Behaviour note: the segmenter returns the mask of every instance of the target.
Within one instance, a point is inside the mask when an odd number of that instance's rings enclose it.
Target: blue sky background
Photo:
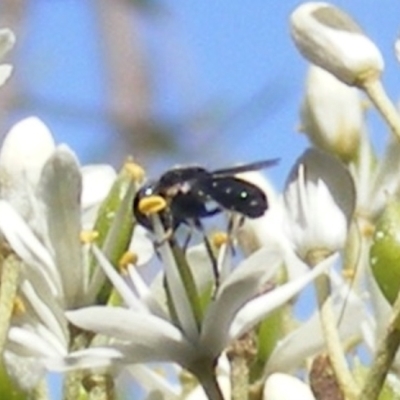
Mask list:
[[[157,175],[170,165],[189,162],[199,162],[212,168],[259,159],[281,157],[280,165],[267,172],[277,187],[281,188],[292,163],[307,145],[306,139],[296,132],[299,106],[302,95],[307,64],[299,55],[290,39],[288,21],[290,13],[301,2],[292,0],[277,1],[259,0],[246,1],[230,0],[209,1],[167,0],[152,0],[161,7],[157,15],[143,12],[141,27],[154,89],[154,115],[165,121],[182,121],[194,114],[206,111],[215,116],[206,130],[192,130],[183,126],[174,133],[184,151],[174,156],[162,154],[146,166],[152,175]],[[24,94],[30,101],[18,107],[10,117],[9,125],[23,117],[36,114],[50,127],[57,141],[69,144],[78,154],[83,163],[112,161],[118,166],[111,152],[118,137],[106,114],[107,81],[97,19],[94,12],[96,0],[33,0],[27,2],[23,32],[14,55],[15,75]],[[339,0],[330,2],[347,11],[361,25],[382,51],[387,65],[382,79],[391,98],[397,100],[400,95],[400,66],[395,58],[393,48],[394,40],[400,32],[400,4],[392,0]],[[370,115],[374,143],[381,149],[387,136],[386,129],[373,111]],[[139,159],[147,159],[140,149],[127,149],[125,154],[132,154]],[[59,390],[59,386],[54,384],[53,389]]]
[[[147,166],[151,174],[156,175],[172,164],[190,162],[199,162],[212,167],[228,166],[232,163],[274,157],[281,157],[280,166],[268,172],[275,184],[280,187],[292,163],[307,143],[303,136],[295,132],[307,63],[299,55],[290,39],[288,21],[289,13],[301,2],[292,0],[278,1],[254,0],[250,2],[234,0],[205,1],[169,0],[154,0],[161,11],[156,14],[143,11],[141,25],[154,92],[154,115],[166,121],[182,121],[198,112],[207,112],[214,116],[206,130],[194,130],[184,125],[174,133],[184,151],[174,156],[160,156]],[[29,0],[23,36],[16,51],[15,77],[32,101],[18,110],[12,120],[32,114],[40,116],[51,128],[58,141],[67,143],[77,151],[83,163],[112,160],[110,151],[117,138],[113,127],[105,113],[107,84],[99,35],[99,26],[94,12],[96,0]],[[390,0],[344,0],[331,2],[350,13],[381,49],[387,64],[383,79],[391,97],[396,100],[400,93],[400,67],[394,56],[393,43],[400,30],[400,5]],[[382,145],[385,135],[380,120],[372,115],[376,143]],[[126,149],[139,159],[146,158],[139,149]]]

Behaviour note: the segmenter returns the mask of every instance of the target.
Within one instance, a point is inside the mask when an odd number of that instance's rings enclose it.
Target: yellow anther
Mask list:
[[[80,235],[80,239],[83,244],[90,244],[96,241],[96,240],[99,236],[99,232],[95,230],[88,230],[86,231],[81,231]]]
[[[121,273],[126,273],[126,270],[129,264],[133,264],[133,265],[137,264],[138,260],[138,256],[136,253],[129,251],[128,251],[124,253],[119,260],[118,264],[120,269]]]
[[[130,160],[128,160],[124,165],[124,169],[130,174],[133,180],[139,183],[143,181],[145,176],[145,172],[143,168],[138,164]]]
[[[218,249],[229,241],[229,237],[228,237],[227,233],[220,231],[212,234],[211,239],[211,241],[213,245],[216,249]]]
[[[375,231],[375,227],[372,223],[368,225],[363,226],[363,232],[362,230],[363,235],[365,238],[369,238],[372,237]]]
[[[16,296],[14,300],[13,309],[13,315],[16,316],[20,316],[26,313],[26,307],[24,303],[24,302],[20,296]]]
[[[342,271],[342,276],[347,280],[352,281],[354,279],[356,272],[354,269],[346,269]]]
[[[162,197],[157,195],[153,195],[144,198],[139,201],[138,208],[140,212],[146,215],[156,214],[157,213],[165,209],[167,205],[166,200]]]

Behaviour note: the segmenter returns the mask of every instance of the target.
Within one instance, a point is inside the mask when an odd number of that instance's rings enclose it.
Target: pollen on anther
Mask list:
[[[81,231],[80,236],[80,241],[84,244],[90,244],[96,241],[96,240],[99,236],[99,232],[95,230],[88,230],[86,231]]]
[[[342,271],[342,275],[345,279],[350,281],[354,279],[356,272],[353,268],[351,269],[346,269]]]
[[[143,168],[138,164],[132,161],[127,161],[124,165],[124,169],[129,173],[134,181],[139,182],[139,183],[143,181],[145,176],[145,172]]]
[[[139,201],[138,208],[140,212],[146,215],[156,214],[166,208],[166,201],[163,197],[155,195],[154,195],[143,198]]]
[[[13,312],[12,312],[14,316],[20,316],[26,313],[26,308],[25,304],[23,300],[20,296],[17,295],[14,300],[13,307]]]
[[[212,234],[211,240],[214,247],[218,249],[223,245],[227,243],[228,241],[228,237],[227,233],[220,231]]]
[[[126,273],[129,263],[130,264],[136,265],[138,261],[138,256],[136,253],[129,251],[128,251],[123,254],[118,263],[119,268],[121,272],[122,273]]]

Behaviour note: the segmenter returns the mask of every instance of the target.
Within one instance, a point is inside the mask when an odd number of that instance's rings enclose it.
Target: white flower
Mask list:
[[[37,185],[44,165],[55,149],[55,143],[51,133],[42,121],[35,117],[29,117],[15,124],[6,136],[3,142],[0,153],[0,166],[4,172],[13,180],[21,181],[26,180],[33,186]]]
[[[394,138],[390,138],[389,142],[382,157],[377,161],[372,159],[371,151],[366,145],[361,154],[358,169],[353,168],[352,171],[357,188],[357,208],[360,214],[372,220],[376,219],[386,206],[388,199],[395,197],[400,193],[400,159],[399,155],[400,149],[400,142]]]
[[[287,230],[287,236],[292,244],[294,250],[302,259],[307,259],[313,250],[323,251],[328,254],[343,249],[347,236],[348,227],[355,205],[355,191],[353,182],[349,173],[339,161],[325,153],[315,149],[308,149],[297,161],[290,174],[284,193],[284,199],[286,214],[286,221],[284,225]]]
[[[108,276],[120,293],[129,308],[92,307],[68,312],[68,317],[74,325],[112,337],[116,340],[115,345],[104,349],[105,364],[107,357],[117,363],[130,364],[157,361],[171,361],[179,364],[196,375],[200,379],[212,371],[212,366],[229,343],[244,334],[264,318],[267,314],[287,301],[334,262],[335,257],[327,259],[314,270],[298,279],[283,285],[268,293],[258,294],[263,283],[272,277],[283,261],[279,253],[263,249],[258,250],[245,260],[224,279],[200,320],[194,313],[167,242],[159,249],[165,268],[165,279],[168,285],[175,316],[170,316],[152,295],[149,290],[137,289],[137,277],[132,279],[128,285],[113,269],[104,257],[95,249],[98,259]],[[88,350],[71,354],[66,364],[58,364],[53,367],[63,369],[77,365],[84,367],[86,362],[93,363],[96,356]]]
[[[265,384],[263,394],[263,399],[266,400],[315,400],[315,399],[309,386],[297,378],[285,374],[279,373],[275,373],[268,378]]]
[[[157,364],[157,369],[162,368],[161,373],[150,367],[142,364],[135,364],[127,367],[123,370],[131,374],[133,379],[148,393],[147,399],[150,399],[152,394],[157,395],[161,398],[171,400],[209,400],[202,387],[192,378],[187,385],[182,384],[182,379],[183,373],[185,381],[190,378],[187,373],[175,364],[166,366]],[[224,353],[218,360],[215,373],[217,381],[223,395],[223,399],[227,400],[231,399],[230,365],[227,357]],[[188,387],[194,388],[188,391]]]
[[[70,343],[68,324],[64,314],[65,310],[94,303],[95,298],[104,280],[104,274],[93,273],[88,255],[88,245],[82,245],[80,240],[82,212],[102,201],[115,177],[115,172],[111,173],[110,167],[102,166],[96,171],[95,167],[91,167],[82,172],[75,156],[66,146],[55,147],[52,136],[44,124],[35,118],[28,118],[15,126],[8,134],[0,153],[0,167],[8,185],[2,188],[0,203],[0,231],[11,247],[24,262],[20,292],[27,310],[22,316],[15,317],[9,332],[7,349],[17,355],[29,358],[37,357],[40,362],[53,357],[63,357],[67,354]],[[82,181],[91,189],[91,196],[82,194]],[[89,202],[85,204],[81,201],[88,198]]]
[[[345,161],[353,160],[357,155],[363,130],[363,112],[362,101],[359,90],[344,84],[327,71],[316,66],[310,66],[308,76],[306,83],[306,92],[303,101],[301,113],[301,128],[314,144],[322,149],[339,157]]]
[[[266,364],[264,372],[265,377],[274,372],[284,372],[289,373],[294,372],[305,367],[305,360],[306,360],[325,350],[326,342],[322,329],[319,312],[317,309],[307,321],[301,323],[299,327],[291,332],[280,340],[278,344],[274,349]],[[368,312],[362,301],[361,297],[356,295],[353,290],[343,280],[338,274],[331,270],[330,275],[333,286],[334,312],[337,321],[339,334],[340,338],[344,341],[351,338],[361,337],[363,327],[368,319]]]
[[[291,16],[291,33],[297,47],[305,58],[330,72],[340,80],[350,85],[357,85],[369,79],[377,79],[384,67],[384,62],[380,52],[373,42],[365,36],[361,29],[349,16],[339,9],[327,3],[321,2],[307,2],[297,7]]]
[[[248,255],[262,247],[267,246],[272,249],[280,247],[276,244],[281,240],[282,228],[281,230],[283,214],[280,198],[266,178],[259,172],[251,172],[240,174],[239,177],[255,185],[265,192],[268,203],[268,209],[260,218],[246,218],[240,226],[238,230],[238,239],[241,249]]]
[[[6,53],[14,46],[15,42],[15,36],[11,30],[7,29],[0,29],[0,58],[3,58]],[[8,64],[0,64],[0,86],[2,86],[7,80],[11,74],[12,70],[12,66]]]

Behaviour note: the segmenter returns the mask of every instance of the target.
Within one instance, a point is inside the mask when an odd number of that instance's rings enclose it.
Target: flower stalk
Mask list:
[[[379,343],[371,366],[368,371],[365,381],[365,383],[357,400],[376,400],[381,392],[387,375],[392,365],[393,361],[400,346],[400,292],[393,306],[391,319],[387,328],[386,333]]]
[[[387,123],[396,138],[400,141],[400,117],[399,113],[385,91],[384,87],[379,79],[369,79],[364,81],[360,82],[359,87],[363,89],[382,116]]]

